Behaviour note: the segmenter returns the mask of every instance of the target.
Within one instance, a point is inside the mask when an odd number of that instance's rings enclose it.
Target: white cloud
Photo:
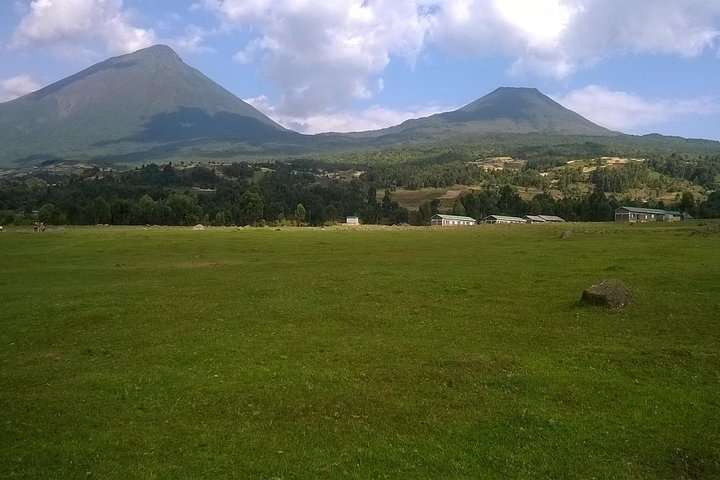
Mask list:
[[[717,21],[720,17],[720,2],[715,0],[508,0],[318,0],[197,0],[192,9],[208,9],[216,14],[227,31],[239,31],[236,61],[245,65],[260,64],[265,75],[283,93],[276,110],[279,114],[295,117],[347,108],[358,100],[372,98],[382,85],[384,72],[393,59],[400,58],[412,65],[426,47],[432,43],[448,53],[467,57],[500,55],[513,60],[509,74],[531,74],[561,78],[571,75],[578,69],[609,57],[630,53],[653,53],[693,56],[715,47],[718,42]]]
[[[619,53],[652,53],[675,54],[691,57],[699,54],[708,48],[713,48],[720,34],[717,23],[720,18],[720,2],[713,0],[637,0],[629,2],[625,0],[584,0],[567,36],[570,43],[574,42],[569,50],[576,56],[607,56]]]
[[[648,99],[631,93],[620,91],[614,91],[601,86],[591,85],[582,89],[573,91],[565,95],[556,95],[552,97],[564,106],[582,115],[595,123],[614,130],[637,133],[639,129],[664,123],[681,117],[716,114],[720,112],[720,104],[717,98],[669,99]]]
[[[201,6],[215,11],[226,25],[252,33],[252,41],[240,46],[236,58],[240,63],[260,62],[266,75],[284,94],[278,109],[284,114],[297,116],[345,105],[357,100],[370,98],[377,90],[379,77],[395,56],[412,63],[424,46],[424,39],[429,26],[428,16],[419,11],[417,0],[332,1],[292,0],[204,0]]]
[[[291,116],[280,113],[279,109],[273,106],[265,96],[244,100],[262,112],[285,127],[304,133],[310,134],[328,132],[355,132],[379,129],[397,125],[408,119],[424,117],[437,113],[453,110],[458,107],[445,107],[438,105],[431,105],[415,109],[405,110],[397,110],[374,105],[358,112],[330,110],[320,111],[302,116]]]
[[[14,47],[24,47],[38,45],[46,45],[59,52],[64,52],[71,56],[77,49],[87,52],[95,50],[94,45],[100,40],[105,50],[102,54],[122,54],[152,45],[156,39],[154,31],[133,26],[132,12],[123,8],[123,0],[32,0],[26,13],[14,33],[13,42]]]
[[[39,89],[40,85],[32,76],[25,74],[9,78],[4,80],[0,80],[0,102],[8,101],[21,96],[35,91]]]
[[[692,57],[716,46],[720,37],[717,25],[720,18],[720,2],[711,0],[440,0],[432,34],[434,39],[455,53],[467,55],[488,54],[502,54],[516,59],[511,71],[516,73],[527,72],[561,78],[568,76],[579,68],[605,58],[628,53],[657,53]]]
[[[400,61],[413,65],[429,45],[433,54],[448,54],[466,57],[501,56],[511,61],[510,73],[566,78],[582,68],[619,55],[645,53],[691,57],[720,47],[720,0],[287,0],[194,0],[189,11],[214,13],[220,21],[218,30],[206,30],[189,24],[179,36],[163,40],[183,53],[207,52],[206,38],[220,34],[236,43],[235,61],[260,70],[282,95],[274,102],[274,118],[286,118],[287,124],[299,125],[306,131],[365,129],[386,126],[383,119],[402,120],[405,113],[372,107],[355,116],[344,113],[377,94],[390,79],[383,76],[391,62]],[[143,27],[137,14],[121,0],[27,0],[15,4],[22,18],[13,35],[14,47],[43,46],[84,62],[95,61],[105,56],[130,52],[157,42],[160,37],[171,37],[170,30],[182,32],[183,16],[170,12],[156,22],[155,29]],[[614,125],[638,121],[649,108],[639,108],[631,117],[613,118],[611,112],[603,114]],[[677,112],[684,103],[678,101],[651,115],[657,116],[670,109]]]
[[[207,53],[214,52],[213,49],[205,45],[206,38],[212,33],[194,25],[188,25],[185,30],[183,35],[169,40],[163,40],[163,43],[166,43],[181,54],[190,53]]]
[[[505,54],[511,56],[531,54],[536,51],[556,50],[565,30],[577,9],[561,0],[440,0],[434,18],[432,34],[435,40],[460,54]]]
[[[559,1],[555,0],[504,0],[495,2],[497,10],[510,27],[513,27],[522,33],[528,44],[549,47],[556,47],[559,39],[575,10]]]

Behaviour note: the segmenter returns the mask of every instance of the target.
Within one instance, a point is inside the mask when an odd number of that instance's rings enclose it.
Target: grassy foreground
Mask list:
[[[0,478],[648,478],[720,478],[720,230],[717,224],[632,225],[577,224],[560,226],[487,226],[463,229],[274,229],[86,228],[34,232],[7,228],[0,236]],[[633,292],[632,305],[620,313],[577,304],[583,288],[603,278],[621,278]]]

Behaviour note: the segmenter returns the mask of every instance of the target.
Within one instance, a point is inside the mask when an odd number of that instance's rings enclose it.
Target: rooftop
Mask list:
[[[512,222],[525,223],[527,222],[526,219],[519,217],[510,216],[498,215],[488,215],[485,219],[491,218],[496,220]]]
[[[552,215],[526,215],[522,218],[530,220],[537,223],[552,222],[565,222],[565,220],[560,217]]]
[[[436,214],[432,216],[434,217],[432,218],[439,218],[447,220],[469,221],[476,222],[476,219],[466,216],[451,215],[443,214]]]
[[[665,214],[674,215],[683,215],[683,213],[678,211],[671,211],[659,209],[644,208],[638,207],[621,206],[615,211],[622,210],[626,210],[632,213],[640,213],[662,215],[667,215]]]

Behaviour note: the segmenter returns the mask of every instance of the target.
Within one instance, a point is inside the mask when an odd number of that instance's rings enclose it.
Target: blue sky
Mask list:
[[[720,140],[720,0],[151,0],[0,0],[0,101],[6,101],[59,80],[108,57],[127,53],[159,42],[171,46],[188,63],[283,125],[306,133],[362,130],[393,125],[406,119],[459,108],[501,86],[533,86],[569,108],[606,127],[634,134],[656,133]]]

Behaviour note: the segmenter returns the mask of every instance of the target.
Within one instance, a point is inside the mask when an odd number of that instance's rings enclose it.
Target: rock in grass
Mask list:
[[[629,304],[630,296],[630,292],[621,280],[614,279],[604,280],[585,289],[582,294],[581,301],[588,304],[606,306],[612,309],[621,309],[625,307]]]

